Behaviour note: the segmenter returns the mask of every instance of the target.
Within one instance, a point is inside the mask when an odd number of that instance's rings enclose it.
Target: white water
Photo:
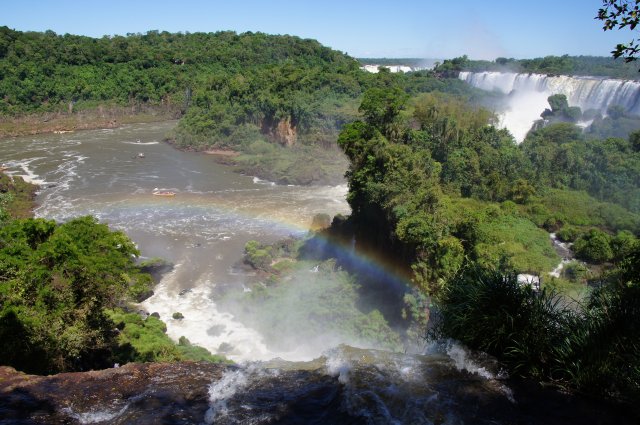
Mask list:
[[[540,114],[546,109],[550,107],[547,101],[548,97],[555,94],[564,94],[567,98],[569,105],[580,107],[583,112],[590,109],[596,110],[605,115],[609,106],[618,105],[624,107],[627,112],[636,115],[640,115],[640,82],[614,79],[576,76],[550,76],[539,74],[522,74],[502,72],[460,72],[459,78],[477,88],[489,91],[496,91],[509,96],[506,108],[500,115],[502,126],[510,131],[519,143],[523,140],[534,122],[540,118]]]

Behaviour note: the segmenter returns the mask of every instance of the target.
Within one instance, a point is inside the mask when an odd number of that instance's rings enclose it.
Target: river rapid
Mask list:
[[[240,366],[222,367],[215,380],[196,366],[174,366],[194,376],[187,376],[168,367],[162,375],[144,378],[136,392],[99,390],[100,395],[87,396],[99,386],[93,384],[84,397],[68,399],[70,380],[53,378],[45,385],[52,423],[241,423],[261,424],[356,423],[368,424],[561,423],[577,409],[564,398],[555,403],[553,417],[536,410],[536,399],[550,401],[550,397],[525,393],[523,400],[505,381],[505,375],[491,359],[471,355],[454,343],[439,344],[414,355],[354,347],[347,341],[332,341],[314,352],[283,352],[270,349],[263,336],[218,306],[218,297],[225,291],[245,291],[249,271],[239,266],[246,241],[253,239],[268,243],[290,235],[305,235],[315,213],[349,213],[346,185],[306,187],[277,185],[249,176],[240,175],[205,154],[178,151],[162,141],[175,122],[129,125],[122,128],[33,136],[0,140],[0,161],[10,168],[6,172],[40,185],[35,216],[62,221],[91,214],[114,229],[124,230],[138,246],[144,258],[162,257],[175,265],[174,270],[163,277],[153,296],[139,305],[145,312],[158,312],[176,341],[181,335],[215,353],[223,342],[237,348],[228,356]],[[153,196],[154,189],[175,192],[175,197]],[[591,413],[582,412],[578,423],[591,423]],[[33,403],[26,393],[14,394],[20,402]],[[180,311],[185,319],[175,320],[170,315]],[[24,424],[40,416],[35,411]],[[82,382],[73,386],[78,392]]]

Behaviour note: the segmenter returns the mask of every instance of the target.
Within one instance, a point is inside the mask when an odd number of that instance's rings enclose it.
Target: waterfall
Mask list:
[[[640,115],[640,82],[625,80],[577,76],[551,76],[539,74],[524,74],[501,72],[460,72],[459,78],[477,88],[489,91],[497,91],[509,96],[508,104],[505,110],[501,112],[501,125],[510,130],[518,142],[522,141],[535,120],[539,119],[545,108],[549,108],[547,97],[556,94],[564,94],[567,98],[569,105],[580,107],[583,112],[590,109],[596,110],[604,115],[609,107],[613,105],[622,106],[629,114]]]

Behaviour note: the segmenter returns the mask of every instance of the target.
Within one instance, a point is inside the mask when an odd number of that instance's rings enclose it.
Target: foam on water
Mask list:
[[[564,94],[570,106],[579,106],[583,112],[590,109],[596,110],[602,114],[606,114],[609,106],[620,105],[628,112],[636,115],[640,114],[640,82],[635,81],[579,76],[553,76],[538,74],[519,74],[508,72],[460,72],[459,78],[475,87],[489,91],[498,91],[508,96],[506,109],[499,112],[502,126],[508,129],[514,136],[517,142],[522,142],[535,121],[540,119],[540,114],[546,109],[550,107],[546,98],[555,94]]]
[[[345,201],[347,186],[285,187],[261,179],[237,175],[227,168],[216,164],[209,157],[177,151],[158,141],[169,126],[140,125],[121,128],[0,141],[4,161],[12,167],[11,172],[23,174],[33,181],[41,183],[36,216],[63,221],[85,215],[93,215],[113,229],[122,230],[129,234],[145,256],[163,258],[179,266],[155,287],[155,294],[141,306],[150,313],[158,312],[167,324],[169,336],[177,341],[182,336],[214,352],[231,347],[231,351],[223,353],[234,360],[270,359],[283,353],[269,351],[256,331],[244,325],[235,317],[218,309],[214,290],[242,290],[248,274],[235,270],[233,264],[241,259],[244,243],[251,239],[269,241],[306,233],[315,213],[347,213],[349,209]],[[152,196],[153,187],[166,187],[177,193],[174,198],[161,198]],[[143,148],[147,158],[143,161],[131,158]],[[318,353],[284,353],[307,358]],[[177,321],[171,317],[176,312],[181,312],[185,318]],[[185,288],[191,290],[180,295]]]
[[[475,374],[488,380],[497,378],[493,374],[484,367],[479,365],[470,358],[467,352],[463,347],[456,343],[450,342],[447,347],[446,350],[447,355],[453,360],[457,369],[463,371],[467,371],[470,373]]]
[[[152,145],[156,145],[160,142],[155,141],[147,142],[142,142],[138,141],[134,142],[128,141],[124,141],[121,143],[127,144],[139,146]]]
[[[274,186],[277,184],[274,182],[258,178],[259,177],[253,177],[253,182],[254,184],[258,184]]]
[[[160,284],[155,288],[154,295],[140,304],[146,311],[159,313],[161,318],[167,325],[167,334],[176,341],[182,336],[187,337],[192,343],[203,347],[214,353],[223,354],[235,361],[260,360],[266,360],[275,357],[275,353],[268,350],[261,335],[254,330],[245,326],[236,320],[233,315],[219,311],[213,297],[213,284],[206,278],[201,278],[194,287],[180,295],[175,284],[176,279],[180,279],[182,266],[177,266],[172,273],[164,277]],[[171,318],[176,311],[182,313],[185,317],[179,320]]]
[[[128,403],[122,407],[116,410],[112,409],[102,409],[85,412],[77,412],[69,407],[61,409],[67,414],[82,424],[109,423],[123,415],[128,409],[131,404]]]

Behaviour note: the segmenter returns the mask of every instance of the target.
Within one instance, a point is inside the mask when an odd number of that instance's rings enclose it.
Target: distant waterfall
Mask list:
[[[460,72],[459,79],[465,81],[473,86],[484,90],[501,92],[509,96],[508,109],[502,112],[502,125],[511,131],[518,142],[523,140],[534,121],[538,119],[545,108],[549,108],[547,98],[554,94],[566,94],[569,106],[578,106],[584,111],[594,109],[605,115],[608,106],[620,105],[628,112],[635,115],[640,115],[640,82],[592,77],[572,76],[550,76],[538,74],[525,74],[494,72]]]

